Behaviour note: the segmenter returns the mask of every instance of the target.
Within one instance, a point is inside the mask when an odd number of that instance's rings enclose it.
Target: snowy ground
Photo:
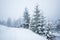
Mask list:
[[[60,33],[54,32],[56,33],[52,33],[57,37],[54,39],[59,40],[60,40]]]
[[[19,28],[10,28],[0,25],[0,40],[47,40],[45,37],[41,36],[38,35],[27,29]]]

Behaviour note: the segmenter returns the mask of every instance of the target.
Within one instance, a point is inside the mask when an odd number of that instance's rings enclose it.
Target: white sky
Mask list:
[[[34,13],[34,9],[37,4],[38,4],[40,9],[42,10],[44,15],[45,15],[47,19],[52,20],[54,20],[58,18],[59,16],[60,18],[60,2],[59,4],[60,0],[0,0],[0,19],[6,20],[9,16],[10,17],[13,19],[19,19],[17,18],[22,17],[22,15],[24,12],[25,7],[27,7],[29,11],[30,14],[33,14]]]

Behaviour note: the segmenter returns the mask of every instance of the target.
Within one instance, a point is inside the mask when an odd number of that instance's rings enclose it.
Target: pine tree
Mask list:
[[[29,28],[30,20],[29,14],[27,8],[25,8],[24,17],[24,25],[23,23],[24,27],[25,28]]]
[[[44,33],[44,28],[45,22],[44,24],[45,19],[44,21],[44,17],[40,12],[40,11],[38,7],[38,4],[35,9],[35,10],[34,14],[35,12],[33,19],[32,17],[31,25],[30,29],[34,32],[39,33],[37,34],[43,35]]]
[[[7,26],[12,26],[11,23],[11,18],[8,18],[7,22]]]
[[[56,31],[59,32],[60,30],[60,20],[59,18],[56,24]]]
[[[55,36],[54,36],[52,31],[51,33],[51,26],[52,28],[51,24],[48,23],[46,27],[45,33],[45,37],[46,36],[48,40],[55,40]]]

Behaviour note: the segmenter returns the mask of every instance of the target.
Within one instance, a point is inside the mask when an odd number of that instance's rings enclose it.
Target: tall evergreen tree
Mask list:
[[[59,18],[56,24],[56,31],[59,32],[60,30],[60,20]]]
[[[51,29],[53,29],[50,27],[52,27],[50,23],[48,23],[46,27],[45,33],[46,35],[44,36],[46,36],[48,40],[55,40],[55,35],[53,35],[53,33]]]
[[[30,29],[35,32],[41,35],[45,34],[44,33],[44,27],[45,23],[44,20],[45,22],[44,17],[41,13],[38,7],[38,5],[37,5],[34,12],[35,13],[33,19],[32,17],[31,25]]]
[[[8,18],[7,22],[7,26],[11,26],[11,20],[12,22],[11,18]]]
[[[29,28],[30,23],[30,19],[29,14],[27,8],[25,8],[24,17],[24,25],[23,23],[24,27],[25,28]]]

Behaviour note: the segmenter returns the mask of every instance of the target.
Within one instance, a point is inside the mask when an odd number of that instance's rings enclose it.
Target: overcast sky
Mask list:
[[[6,20],[9,16],[10,17],[13,19],[18,19],[20,16],[21,18],[24,12],[25,7],[27,7],[29,11],[29,14],[33,14],[34,13],[34,9],[37,4],[39,5],[39,8],[42,12],[43,10],[43,13],[48,20],[54,20],[60,17],[60,0],[0,0],[0,19]]]

